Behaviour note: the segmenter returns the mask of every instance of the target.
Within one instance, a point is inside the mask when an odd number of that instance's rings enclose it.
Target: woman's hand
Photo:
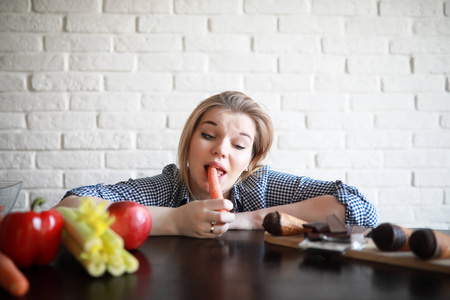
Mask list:
[[[229,228],[229,224],[235,220],[235,215],[229,212],[233,207],[232,202],[226,199],[205,200],[194,201],[173,210],[170,217],[171,221],[175,223],[175,229],[178,235],[181,235],[200,238],[212,238],[224,234]]]

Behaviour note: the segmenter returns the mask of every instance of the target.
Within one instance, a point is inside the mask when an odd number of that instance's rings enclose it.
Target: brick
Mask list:
[[[308,1],[303,0],[299,1],[291,0],[257,0],[248,0],[244,2],[244,11],[248,14],[300,14],[304,15],[308,13]]]
[[[241,76],[233,74],[226,74],[213,73],[209,74],[175,74],[175,89],[178,91],[209,91],[214,90],[220,92],[226,90],[242,90],[242,83]]]
[[[311,16],[280,16],[279,21],[279,31],[283,33],[298,33],[310,35],[311,34],[318,34],[340,35],[344,33],[344,23],[342,18],[329,17]]]
[[[318,112],[308,113],[306,117],[306,123],[308,129],[330,129],[334,130],[339,129],[344,129],[348,130],[357,129],[369,129],[373,128],[373,123],[374,123],[372,114],[368,113],[350,113]]]
[[[70,102],[70,106],[71,110],[88,111],[137,111],[140,106],[140,98],[138,94],[130,93],[97,93],[99,94],[91,93],[84,94],[80,93],[76,93],[71,96]]]
[[[247,90],[256,91],[276,91],[283,92],[306,91],[311,91],[311,76],[306,75],[288,74],[256,74],[254,75],[246,75],[244,78],[244,85]]]
[[[275,111],[276,112],[271,112],[271,116],[274,127],[278,130],[282,130],[284,129],[288,130],[299,129],[305,128],[305,115],[302,113],[294,111],[283,111],[279,112]]]
[[[44,41],[45,49],[50,52],[54,51],[59,52],[111,52],[111,39],[109,36],[99,35],[91,34],[93,35],[77,34],[61,34],[63,35],[45,36]]]
[[[138,19],[138,32],[149,33],[172,33],[177,34],[184,33],[188,34],[190,33],[195,34],[202,33],[206,33],[208,29],[208,19],[203,16],[185,16],[181,15],[171,16],[166,16],[151,15],[149,16],[140,16]]]
[[[361,0],[357,1],[345,0],[337,0],[333,1],[321,0],[312,0],[312,14],[323,15],[355,16],[372,16],[377,15],[377,2],[373,0]]]
[[[446,225],[447,227],[443,229],[447,229],[450,224],[448,216],[450,215],[450,206],[434,206],[432,207],[425,207],[415,208],[416,218],[419,220],[427,220],[434,223]]]
[[[450,20],[446,19],[419,19],[413,21],[413,33],[417,35],[429,36],[433,36],[450,35]]]
[[[151,129],[164,128],[166,119],[164,115],[160,113],[144,112],[105,112],[101,113],[98,119],[98,124],[99,128],[106,129],[134,130],[140,130]]]
[[[28,114],[28,125],[31,130],[55,130],[59,131],[64,130],[81,130],[94,129],[96,126],[96,113],[90,112],[32,112]]]
[[[25,91],[27,88],[27,79],[24,75],[20,75],[4,73],[0,75],[0,92],[18,92]]]
[[[450,111],[450,94],[446,93],[429,93],[425,94],[419,94],[417,97],[417,109],[421,111]]]
[[[357,171],[348,171],[348,183],[354,186],[369,187],[375,187],[379,188],[384,187],[408,187],[411,183],[411,179],[412,175],[409,170],[361,170]]]
[[[168,115],[168,128],[172,129],[176,129],[180,130],[184,127],[185,123],[189,116],[190,112],[170,112]]]
[[[414,73],[427,73],[425,74],[433,73],[447,74],[450,69],[450,57],[446,56],[419,56],[414,58]]]
[[[242,12],[240,0],[199,0],[194,3],[190,0],[174,0],[174,9],[175,13],[180,14],[231,14],[238,13]]]
[[[197,34],[186,36],[184,41],[185,45],[185,50],[189,52],[249,52],[251,44],[250,37],[245,35],[229,34],[210,34],[204,35]]]
[[[436,75],[386,75],[381,77],[382,86],[382,90],[386,92],[445,92],[445,84],[446,84],[444,76]]]
[[[154,0],[150,1],[146,0],[104,0],[104,12],[121,13],[171,13],[171,1],[167,0]]]
[[[151,151],[144,151],[122,152],[111,152],[106,154],[106,167],[113,169],[126,169],[124,170],[133,169],[160,169],[169,163],[173,161],[173,159],[168,151],[164,150],[155,150]]]
[[[178,146],[178,142],[181,134],[181,130],[167,130],[163,132],[161,131],[155,131],[138,133],[137,138],[137,149],[160,150],[177,150]]]
[[[407,227],[414,227],[407,224],[418,224],[412,207],[408,207],[403,206],[387,207],[381,207],[377,209],[379,216],[378,224],[389,222],[394,223],[400,226]]]
[[[238,16],[214,16],[210,18],[209,23],[210,31],[214,33],[272,33],[277,31],[277,18],[272,16],[250,16],[246,15],[244,16],[240,15]]]
[[[61,143],[60,134],[51,132],[37,132],[21,131],[20,133],[12,132],[11,133],[5,132],[0,132],[0,149],[9,150],[55,150],[61,148]]]
[[[350,108],[355,111],[411,111],[415,110],[415,98],[413,94],[379,94],[374,93],[370,94],[356,94],[350,96]]]
[[[65,95],[61,95],[58,93],[53,94],[51,93],[40,93],[36,94],[20,93],[5,93],[0,95],[0,111],[5,112],[16,112],[39,111],[55,111],[66,110],[68,106],[68,102]]]
[[[0,152],[0,170],[11,169],[31,169],[34,167],[34,163],[33,154],[29,152],[17,152],[19,151],[9,152],[4,151]]]
[[[135,176],[134,172],[126,170],[122,171],[104,170],[91,170],[87,171],[81,170],[66,170],[64,176],[64,186],[69,189],[88,185],[92,185],[100,183],[107,184],[114,184],[119,182],[126,181],[130,178],[134,178]],[[63,193],[61,197],[65,194]]]
[[[446,84],[445,80],[445,76],[435,75],[386,75],[381,77],[382,85],[382,91],[387,92],[444,92]]]
[[[34,90],[39,91],[44,91],[48,92],[53,91],[67,91],[71,92],[80,91],[99,91],[101,82],[100,79],[100,75],[95,74],[77,73],[37,73],[31,77],[31,85]]]
[[[285,54],[281,54],[279,58],[279,69],[281,73],[304,73],[308,74],[327,73],[337,73],[343,74],[345,71],[345,58],[338,56],[323,55]]]
[[[94,169],[99,168],[103,166],[103,153],[97,152],[75,151],[74,152],[68,151],[63,151],[55,152],[39,152],[36,157],[37,167],[40,169],[83,169],[90,168]]]
[[[338,95],[334,94],[311,94],[295,95],[283,96],[282,101],[282,109],[287,110],[312,111],[344,111],[346,106],[346,100],[344,95]]]
[[[345,23],[345,30],[347,34],[352,35],[359,35],[384,36],[404,36],[408,35],[409,31],[409,23],[407,19],[395,18],[388,18],[376,17],[374,18],[346,18]]]
[[[362,169],[381,168],[383,164],[383,157],[381,152],[369,151],[359,151],[341,150],[336,151],[331,151],[321,152],[317,153],[316,158],[317,166],[320,168],[355,169]]]
[[[0,56],[0,70],[15,71],[64,71],[64,57],[60,54],[37,53],[39,54],[7,54]]]
[[[416,132],[414,135],[414,146],[420,148],[450,148],[450,133],[443,131],[425,131],[421,132]]]
[[[68,1],[64,1],[42,0],[33,0],[33,8],[38,12],[82,12],[101,12],[101,2],[97,0],[90,0]]]
[[[253,42],[253,50],[256,52],[264,52],[287,53],[307,53],[311,54],[319,52],[319,40],[315,37],[307,37],[299,35],[291,34],[280,34],[263,34],[255,36]]]
[[[134,144],[134,139],[133,134],[129,132],[113,131],[102,131],[100,132],[68,132],[63,135],[63,149],[78,149],[89,150],[112,149],[131,149]]]
[[[46,170],[10,170],[4,171],[0,170],[0,181],[23,181],[22,189],[39,188],[62,188],[63,176],[62,172],[55,170],[48,171]]]
[[[414,170],[414,187],[450,187],[450,170],[434,169],[427,170]]]
[[[445,14],[446,16],[450,16],[450,3],[449,1],[445,1],[444,3],[445,7]]]
[[[0,1],[0,12],[25,12],[29,10],[30,4],[28,0],[2,0],[4,1]]]
[[[123,15],[101,14],[73,14],[67,16],[66,21],[65,27],[68,32],[83,33],[126,33],[135,32],[135,17],[131,15]]]
[[[381,113],[381,112],[376,114],[375,119],[375,125],[377,128],[388,129],[430,129],[437,128],[439,123],[439,116],[433,113],[407,112],[389,112]]]
[[[270,54],[266,54],[252,53],[250,54],[223,54],[217,55],[215,54],[209,55],[209,70],[213,72],[251,72],[249,73],[258,72],[277,72],[277,56]]]
[[[119,52],[165,52],[182,51],[182,41],[180,36],[160,34],[156,35],[134,34],[129,35],[119,36],[115,38],[115,50]]]
[[[450,38],[444,37],[419,37],[417,38],[401,38],[390,41],[389,49],[391,54],[406,54],[410,55],[419,54],[424,54],[428,55],[433,54],[446,54],[450,53]]]
[[[405,56],[352,56],[347,59],[347,68],[349,73],[354,74],[411,74],[410,58]]]
[[[7,129],[22,129],[26,128],[25,116],[21,113],[6,113],[0,112],[0,130]]]
[[[171,90],[173,85],[172,80],[172,76],[168,74],[135,73],[129,73],[125,74],[116,74],[106,75],[104,79],[105,81],[105,91],[125,91],[129,92],[148,91],[167,91]]]
[[[378,87],[377,77],[370,75],[332,75],[320,74],[315,76],[314,85],[314,90],[322,92],[361,92],[376,91]]]
[[[7,33],[0,33],[0,52],[33,52],[42,50],[42,38],[39,36],[26,33],[13,33],[15,34]]]
[[[386,207],[400,206],[403,207],[405,206],[405,199],[407,199],[407,205],[421,206],[422,207],[428,205],[442,205],[444,197],[442,190],[438,189],[434,189],[402,188],[389,188],[387,189],[380,189],[379,194],[379,206]]]
[[[69,69],[75,71],[132,71],[134,67],[134,55],[128,54],[72,54],[69,59]]]
[[[366,130],[362,131],[358,131],[352,132],[347,133],[346,138],[346,144],[347,148],[352,149],[400,149],[409,148],[412,144],[412,134],[407,131],[381,130]]]
[[[274,170],[293,170],[291,169],[303,170],[307,168],[309,169],[314,167],[314,155],[312,151],[284,150],[273,150],[270,154],[268,161],[268,163],[272,166]]]
[[[192,93],[184,92],[180,93],[175,92],[171,93],[144,94],[142,97],[142,106],[144,110],[155,111],[186,111],[191,112],[198,105],[201,100],[205,99],[211,95],[208,93]]]
[[[381,0],[380,3],[380,15],[383,16],[402,16],[400,17],[413,16],[417,17],[426,16],[441,16],[443,13],[443,9],[441,1],[429,0]]]
[[[389,168],[430,168],[437,167],[437,168],[448,165],[449,156],[446,150],[408,150],[406,151],[402,150],[400,151],[385,151],[384,156],[385,166]]]
[[[291,150],[298,149],[296,150],[331,149],[342,149],[344,146],[344,133],[337,131],[336,132],[330,131],[308,131],[299,133],[295,132],[289,133],[280,133],[278,141],[278,147],[283,150]]]
[[[384,37],[324,37],[322,40],[322,49],[325,54],[386,54],[388,51],[388,40]]]
[[[440,123],[442,128],[449,129],[450,129],[450,114],[444,114],[446,115],[442,115],[441,118]]]
[[[62,31],[63,18],[61,16],[53,15],[47,15],[27,13],[28,14],[8,14],[0,15],[0,31],[33,32],[58,32]]]
[[[140,55],[138,65],[138,70],[149,71],[159,71],[168,72],[172,71],[174,72],[178,71],[189,72],[205,72],[207,68],[207,56],[200,54],[174,53],[153,53],[151,54],[144,54]]]

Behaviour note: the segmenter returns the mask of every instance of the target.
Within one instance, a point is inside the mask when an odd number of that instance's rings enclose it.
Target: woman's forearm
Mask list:
[[[297,203],[271,207],[249,212],[237,213],[235,221],[230,224],[230,229],[241,229],[248,230],[263,229],[262,224],[264,218],[268,213],[276,211],[284,212],[303,220],[307,222],[325,222],[328,215],[335,214],[341,222],[345,223],[345,206],[339,203],[336,197],[328,195],[308,199]]]

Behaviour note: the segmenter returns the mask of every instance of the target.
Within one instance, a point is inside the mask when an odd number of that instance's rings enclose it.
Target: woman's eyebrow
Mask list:
[[[212,121],[205,121],[201,123],[201,125],[205,124],[209,124],[214,126],[218,126],[216,125],[218,124]]]

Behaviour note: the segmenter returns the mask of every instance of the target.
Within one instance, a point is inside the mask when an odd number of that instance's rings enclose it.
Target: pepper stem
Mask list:
[[[45,201],[45,199],[41,197],[42,198],[38,198],[34,200],[31,206],[31,210],[34,211],[36,210],[37,206],[41,206]]]

